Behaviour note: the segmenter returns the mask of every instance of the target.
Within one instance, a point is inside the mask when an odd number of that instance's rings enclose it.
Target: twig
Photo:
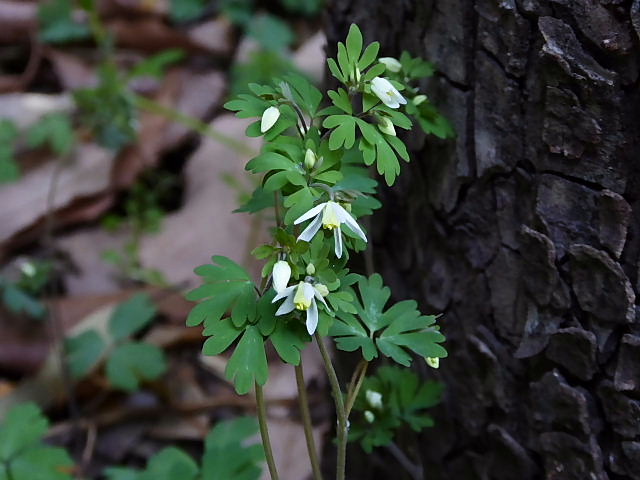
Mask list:
[[[345,412],[348,421],[349,416],[362,385],[364,380],[366,376],[367,369],[369,364],[365,359],[361,361],[362,366],[359,370],[359,374],[353,388],[348,391]]]
[[[412,478],[414,480],[423,480],[423,472],[421,467],[412,462],[400,448],[393,442],[386,446],[389,451],[396,459]]]

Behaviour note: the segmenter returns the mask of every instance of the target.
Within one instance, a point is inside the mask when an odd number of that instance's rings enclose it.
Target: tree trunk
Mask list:
[[[455,125],[458,138],[445,142],[416,133],[407,139],[414,152],[412,164],[405,165],[397,185],[383,193],[385,206],[373,225],[376,266],[399,298],[417,298],[427,312],[440,312],[450,354],[437,373],[446,386],[446,399],[435,415],[437,426],[421,435],[420,450],[428,480],[640,479],[640,329],[635,304],[640,281],[640,93],[638,88],[640,17],[640,0],[418,0],[414,1],[336,0],[330,5],[327,25],[329,45],[344,37],[351,22],[359,23],[367,41],[381,40],[384,55],[397,55],[404,49],[434,62],[440,73],[425,84],[425,91]]]

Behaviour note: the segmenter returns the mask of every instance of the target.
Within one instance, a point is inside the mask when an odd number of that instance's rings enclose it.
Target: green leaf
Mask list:
[[[136,470],[128,468],[120,467],[112,467],[105,469],[104,474],[107,480],[140,480],[140,472]]]
[[[315,117],[319,106],[323,99],[323,95],[308,79],[301,75],[290,73],[283,78],[292,88],[292,92],[297,103],[304,108],[311,117]]]
[[[106,343],[102,336],[95,330],[91,329],[82,333],[65,341],[65,348],[67,355],[67,359],[71,375],[76,379],[84,377],[98,363],[106,348]]]
[[[39,5],[38,10],[38,14],[40,30],[40,39],[46,43],[63,43],[88,38],[90,35],[90,31],[87,25],[79,23],[75,19],[73,12],[73,5],[71,0],[49,0]]]
[[[275,329],[269,338],[281,359],[286,363],[294,365],[299,365],[301,352],[305,346],[311,339],[302,323],[286,322],[281,320],[276,323]]]
[[[195,273],[203,278],[204,284],[188,293],[186,299],[193,301],[207,299],[192,310],[187,319],[187,326],[196,326],[206,320],[212,323],[220,319],[226,312],[230,311],[234,323],[239,327],[250,318],[254,316],[256,299],[255,286],[248,272],[242,267],[228,258],[221,256],[213,256],[212,260],[214,264],[203,265],[195,269]]]
[[[236,327],[229,317],[222,320],[206,320],[203,335],[211,337],[205,341],[203,348],[203,355],[213,356],[221,354],[243,333],[243,329]]]
[[[109,331],[115,340],[120,340],[133,335],[142,329],[150,323],[156,315],[157,310],[149,295],[145,293],[138,293],[119,305],[115,310],[109,321]]]
[[[254,15],[247,28],[247,34],[256,40],[264,49],[279,51],[284,50],[290,46],[295,39],[294,33],[286,22],[275,16],[268,14]]]
[[[185,452],[175,447],[166,447],[150,459],[146,470],[139,475],[139,480],[194,480],[198,477],[199,470],[198,466],[194,460]]]
[[[379,42],[373,42],[367,46],[362,56],[358,62],[358,68],[362,71],[370,65],[376,60],[379,50],[380,46]]]
[[[143,60],[137,64],[135,66],[128,74],[129,78],[135,78],[144,76],[157,78],[161,77],[169,66],[181,60],[185,57],[185,53],[181,49],[173,48],[161,52]],[[179,0],[181,4],[187,4],[190,0],[184,3],[184,0]]]
[[[5,462],[9,460],[24,450],[38,444],[49,428],[49,422],[42,414],[39,408],[34,403],[25,403],[14,407],[8,412],[6,417],[0,427],[0,461]]]
[[[340,88],[337,91],[329,90],[328,95],[336,106],[348,114],[351,115],[353,111],[350,99],[347,93],[344,89]]]
[[[106,367],[106,373],[111,383],[116,387],[130,392],[138,389],[140,381],[154,380],[161,376],[166,370],[167,366],[164,352],[159,348],[153,345],[146,343],[130,342],[116,347],[110,355]]]
[[[288,209],[285,215],[285,224],[290,225],[299,217],[311,208],[315,202],[315,198],[310,188],[304,187],[292,194],[287,196],[284,201],[284,204]]]
[[[255,436],[258,430],[256,418],[246,417],[239,418],[218,423],[207,436],[205,440],[205,452],[203,458],[203,478],[209,480],[226,480],[230,479],[249,480],[259,480],[262,471],[261,464],[264,460],[264,453],[262,445],[254,443],[246,446],[248,440]]]
[[[327,58],[327,62],[330,72],[331,70],[332,75],[340,81],[344,83],[346,79],[338,66],[336,62],[333,58],[329,58],[328,60]]]
[[[357,312],[355,316],[340,310],[335,311],[337,319],[329,334],[335,337],[338,348],[347,351],[353,351],[361,347],[365,360],[376,358],[378,350],[402,365],[409,366],[411,362],[410,351],[423,357],[446,357],[447,352],[439,343],[444,342],[445,338],[435,325],[436,317],[420,315],[415,301],[401,301],[385,311],[384,309],[390,297],[390,289],[382,285],[382,276],[375,274],[368,278],[361,277],[358,284],[361,299],[353,304]]]
[[[287,157],[278,153],[270,151],[267,151],[249,161],[246,166],[245,169],[254,173],[259,173],[274,170],[290,170],[294,169],[298,166]]]
[[[355,144],[355,127],[357,119],[349,115],[331,115],[324,120],[323,125],[324,127],[333,129],[330,135],[329,142],[329,148],[332,150],[336,150],[344,145],[344,148],[349,149]]]
[[[207,5],[206,0],[170,0],[170,8],[169,13],[172,20],[179,23],[194,20],[202,16]]]
[[[47,311],[45,305],[36,298],[14,284],[8,284],[4,286],[2,296],[3,302],[10,311],[17,313],[21,313],[23,312],[34,318],[43,318]]]
[[[264,100],[248,94],[240,94],[238,97],[224,104],[224,108],[231,111],[237,111],[236,116],[239,118],[244,118],[261,117],[263,113],[270,105],[269,103]]]
[[[55,480],[70,480],[73,478],[71,474],[73,467],[73,461],[69,455],[64,449],[45,446],[40,446],[30,449],[21,454],[10,462],[11,480],[34,480],[38,479]]]
[[[31,148],[41,147],[47,144],[56,155],[66,155],[70,153],[76,141],[70,118],[67,114],[59,113],[54,113],[45,116],[32,126],[27,133],[27,143]]]
[[[338,63],[346,81],[346,79],[351,71],[348,54],[345,46],[342,42],[338,42],[338,48],[337,57]]]
[[[346,40],[346,47],[349,59],[351,63],[357,63],[360,56],[362,50],[363,40],[360,30],[356,24],[351,24]]]
[[[386,68],[384,64],[378,63],[374,65],[362,76],[362,81],[365,82],[369,82],[374,78],[381,75],[385,72]]]
[[[225,373],[226,378],[233,382],[237,393],[242,395],[248,393],[256,382],[261,385],[265,384],[268,378],[268,368],[264,344],[264,340],[257,327],[248,325],[242,338],[228,362]]]
[[[20,175],[20,169],[14,158],[15,145],[18,135],[18,130],[14,123],[7,119],[0,119],[0,184],[14,181],[18,179]]]

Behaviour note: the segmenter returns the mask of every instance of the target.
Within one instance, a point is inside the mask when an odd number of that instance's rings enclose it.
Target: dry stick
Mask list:
[[[271,480],[278,480],[278,475],[269,436],[267,424],[267,416],[262,386],[260,386],[258,382],[255,382],[256,401],[258,409],[258,417],[261,437],[270,474]]]
[[[414,464],[402,450],[393,442],[386,446],[389,451],[409,474],[413,480],[423,480],[423,475],[422,468],[418,465]]]
[[[318,331],[314,335],[324,363],[325,367],[332,389],[338,421],[337,434],[337,457],[336,480],[345,480],[346,454],[347,435],[348,433],[344,402],[338,379],[329,354]]]
[[[300,358],[300,363],[295,367],[296,381],[298,393],[300,409],[303,422],[306,443],[313,473],[314,480],[323,480],[315,443],[313,435],[313,431],[306,387],[303,370],[302,358]]]

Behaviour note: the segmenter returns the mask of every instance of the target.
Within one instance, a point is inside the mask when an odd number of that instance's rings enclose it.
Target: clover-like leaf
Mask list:
[[[226,257],[220,256],[212,257],[213,264],[204,265],[195,269],[195,273],[203,278],[204,284],[187,294],[186,298],[193,301],[204,300],[192,309],[187,319],[187,326],[195,326],[205,321],[214,322],[220,319],[226,312],[231,311],[231,318],[237,327],[244,325],[248,318],[255,316],[255,309],[256,295],[255,286],[248,272],[242,267]]]
[[[39,408],[34,403],[26,403],[12,408],[8,413],[4,421],[0,426],[0,461],[7,461],[25,449],[39,443],[49,427],[49,422],[42,414]]]
[[[96,330],[90,329],[74,337],[70,338],[65,341],[65,346],[70,372],[73,378],[81,378],[91,371],[92,368],[97,364],[104,352],[107,346],[105,340]]]

